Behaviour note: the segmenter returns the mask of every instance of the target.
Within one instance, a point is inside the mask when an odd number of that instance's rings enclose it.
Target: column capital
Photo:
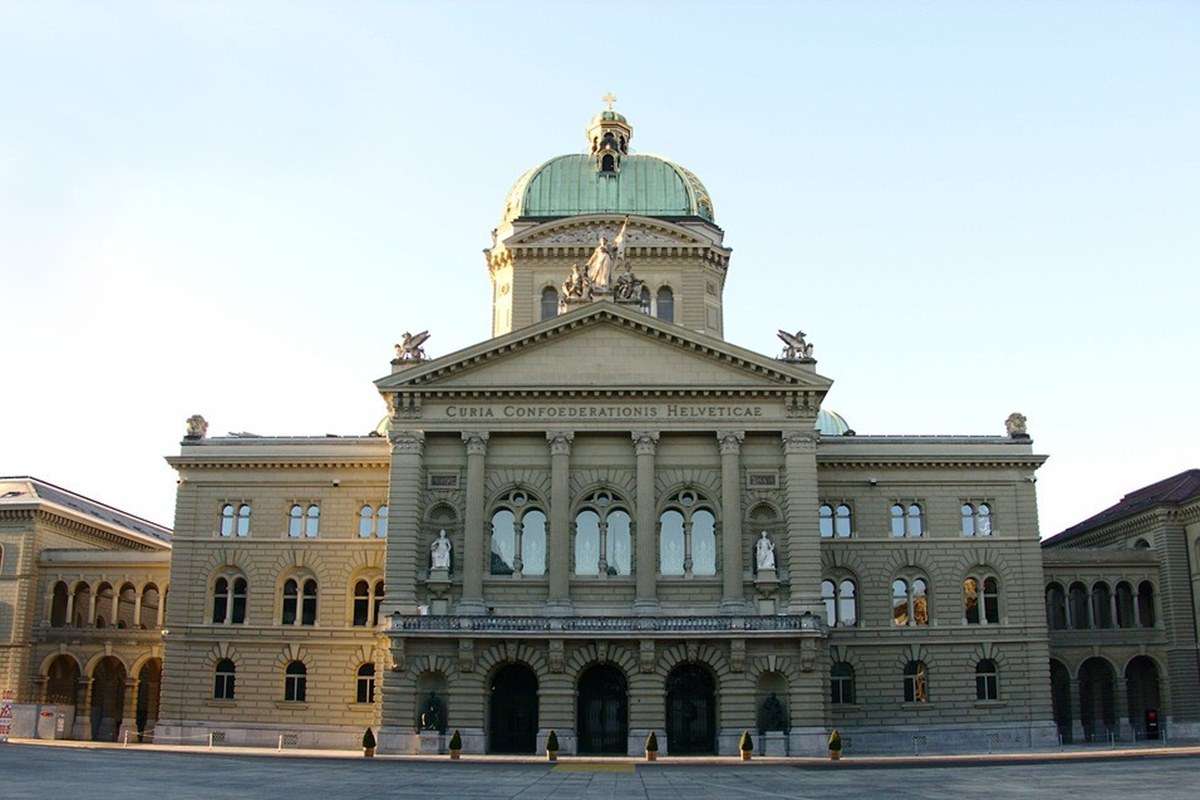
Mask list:
[[[551,455],[569,455],[574,436],[574,431],[548,431],[546,434],[546,439],[549,444]]]
[[[485,455],[489,433],[485,431],[465,431],[460,434],[462,439],[466,444],[466,450],[468,455]]]
[[[745,436],[745,431],[730,431],[720,430],[716,432],[716,437],[719,443],[720,453],[723,455],[734,455],[738,454]]]
[[[784,430],[782,434],[784,449],[786,454],[801,454],[815,452],[817,439],[816,431],[790,430]]]
[[[424,431],[405,429],[397,430],[393,429],[387,434],[392,447],[392,453],[408,453],[420,455],[423,451],[425,436]]]
[[[660,435],[659,431],[631,431],[631,437],[634,443],[636,455],[654,455]]]

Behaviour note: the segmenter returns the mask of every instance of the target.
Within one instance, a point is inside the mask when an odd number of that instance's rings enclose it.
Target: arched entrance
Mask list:
[[[1086,741],[1101,741],[1106,740],[1111,729],[1115,728],[1114,697],[1114,670],[1107,660],[1097,657],[1086,659],[1079,670],[1080,715]]]
[[[502,667],[495,672],[490,685],[488,722],[488,753],[534,753],[536,749],[536,738],[538,727],[538,683],[535,673],[527,665],[514,663]]]
[[[50,664],[47,671],[47,677],[45,691],[45,702],[49,704],[74,705],[78,702],[78,688],[80,673],[78,663],[70,655],[58,655]]]
[[[586,754],[626,755],[628,751],[628,729],[627,718],[628,704],[627,681],[622,671],[611,664],[598,664],[587,669],[579,679],[577,701],[577,721],[578,753]]]
[[[92,673],[91,724],[92,740],[116,741],[122,720],[125,692],[126,672],[122,663],[115,657],[107,656],[98,663]]]
[[[667,746],[669,755],[703,755],[716,753],[716,701],[714,681],[707,669],[697,664],[685,664],[677,667],[669,674],[666,683],[666,723],[668,740]]]
[[[162,672],[162,663],[160,659],[150,658],[138,672],[138,690],[136,708],[136,728],[139,741],[144,741],[153,736],[153,730],[157,720]]]
[[[1148,735],[1149,714],[1152,713],[1154,725],[1150,735],[1157,739],[1159,727],[1162,723],[1161,697],[1157,665],[1149,656],[1139,655],[1131,660],[1126,667],[1125,673],[1128,701],[1129,721],[1140,738]]]
[[[1053,714],[1056,725],[1063,742],[1068,743],[1073,742],[1073,721],[1071,713],[1070,686],[1070,677],[1067,668],[1058,660],[1050,659],[1050,678],[1052,697]]]

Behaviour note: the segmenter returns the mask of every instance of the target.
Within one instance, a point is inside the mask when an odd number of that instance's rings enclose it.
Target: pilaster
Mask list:
[[[657,522],[655,503],[655,456],[659,435],[658,431],[632,431],[631,435],[636,455],[636,523],[635,560],[636,594],[634,606],[635,613],[653,613],[657,610],[656,581],[658,571],[656,542]]]
[[[391,458],[389,480],[389,536],[386,552],[386,577],[387,593],[381,608],[381,615],[388,615],[395,612],[416,613],[416,598],[417,552],[419,545],[421,480],[424,434],[421,430],[393,430],[389,435],[391,446]]]
[[[789,589],[789,613],[801,614],[807,611],[819,616],[823,615],[823,606],[820,596],[820,544],[818,514],[818,487],[816,453],[817,436],[810,423],[807,429],[784,430],[782,435],[785,458],[787,510],[787,542]]]
[[[742,520],[740,489],[740,449],[745,436],[745,431],[718,431],[716,435],[718,440],[721,458],[722,480],[722,514],[721,529],[722,551],[722,595],[721,610],[726,613],[744,613],[745,601],[743,589]]]
[[[489,433],[480,431],[468,431],[461,434],[466,450],[466,507],[464,520],[463,593],[458,605],[459,614],[482,614],[485,609],[483,594],[483,569],[488,560],[484,551],[485,505],[485,459]]]
[[[550,529],[548,547],[549,592],[548,613],[559,614],[570,612],[571,604],[569,584],[570,557],[570,491],[569,487],[570,467],[570,452],[574,434],[569,431],[552,431],[546,433],[551,459]]]

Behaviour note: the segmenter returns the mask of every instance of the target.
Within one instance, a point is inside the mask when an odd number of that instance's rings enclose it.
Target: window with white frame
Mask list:
[[[610,491],[602,489],[589,496],[576,515],[574,537],[574,566],[576,575],[630,575],[632,562],[631,517],[624,502]]]
[[[983,659],[978,662],[976,668],[976,692],[978,701],[998,701],[998,671],[995,661],[991,659]]]
[[[384,584],[382,580],[371,581],[367,579],[359,579],[354,584],[353,593],[352,625],[356,627],[374,626],[378,624],[379,618],[379,610],[384,597]]]
[[[359,510],[359,524],[358,533],[361,538],[386,538],[388,510],[388,505],[381,505],[377,508],[365,503]]]
[[[235,535],[241,537],[249,535],[250,531],[251,507],[249,503],[224,503],[221,507],[219,527],[219,532],[222,537],[231,537]]]
[[[819,507],[819,521],[820,537],[825,538],[848,538],[852,536],[853,530],[853,518],[852,511],[849,505],[845,503],[822,503]]]
[[[247,602],[247,582],[245,578],[239,575],[220,575],[213,584],[212,624],[245,624]]]
[[[491,519],[490,575],[543,576],[546,570],[546,516],[539,502],[523,489],[517,489],[506,494],[499,501]]]
[[[214,683],[213,698],[217,700],[234,700],[236,685],[236,667],[233,661],[229,659],[222,659],[216,665],[214,673]]]
[[[920,537],[924,535],[925,530],[923,508],[921,504],[916,502],[909,502],[905,503],[897,502],[890,507],[891,533],[892,537]]]
[[[289,578],[284,583],[282,595],[282,606],[281,625],[302,625],[311,626],[316,624],[317,610],[318,584],[314,578]]]
[[[913,577],[911,578],[898,578],[893,581],[892,590],[893,624],[898,627],[917,626],[928,625],[929,617],[928,596],[929,598],[928,583],[924,577]]]
[[[966,502],[961,507],[961,517],[962,535],[967,536],[992,536],[994,520],[991,505],[985,502],[978,503]]]
[[[928,688],[928,670],[926,664],[918,659],[907,663],[904,669],[903,679],[904,701],[910,703],[921,703],[928,702],[929,695]]]
[[[964,579],[963,584],[964,618],[967,624],[998,624],[1000,620],[999,615],[999,599],[998,580],[992,575],[973,575]]]
[[[857,588],[853,579],[844,578],[839,581],[828,579],[822,581],[821,592],[826,611],[827,623],[830,627],[854,627],[857,623]]]
[[[716,545],[715,530],[716,518],[709,502],[699,493],[689,488],[675,494],[668,502],[667,508],[659,515],[659,530],[660,572],[664,575],[716,575]]]
[[[376,671],[374,663],[369,662],[360,665],[357,671],[356,686],[356,703],[363,704],[369,704],[374,702],[376,685],[375,675]]]
[[[292,505],[289,511],[288,534],[290,538],[315,538],[319,535],[320,513],[320,506],[314,503],[310,504],[306,508],[297,503]]]
[[[307,670],[305,664],[299,661],[292,661],[287,666],[285,672],[285,683],[284,702],[306,702]]]

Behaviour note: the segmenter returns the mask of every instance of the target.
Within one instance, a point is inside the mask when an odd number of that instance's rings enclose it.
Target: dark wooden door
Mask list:
[[[489,710],[488,749],[490,753],[535,753],[538,726],[538,689],[536,676],[530,668],[522,664],[511,664],[498,670],[491,684]]]
[[[600,665],[588,669],[580,680],[577,705],[578,747],[580,753],[591,754],[626,755],[628,746],[627,710],[628,704],[626,679],[620,670],[610,665]]]
[[[678,667],[667,677],[666,719],[668,739],[667,747],[669,755],[706,755],[715,753],[716,731],[716,702],[713,679],[706,670],[698,665],[691,664]]]

